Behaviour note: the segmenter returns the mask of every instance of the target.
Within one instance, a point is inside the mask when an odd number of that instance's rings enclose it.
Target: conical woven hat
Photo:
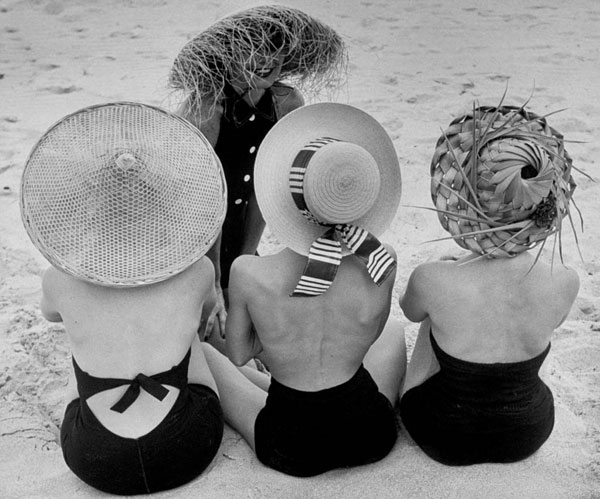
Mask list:
[[[120,102],[89,107],[67,116],[49,129],[33,148],[23,171],[21,191],[21,214],[24,225],[33,243],[54,266],[78,278],[102,285],[120,287],[147,284],[166,279],[182,271],[205,254],[217,237],[226,212],[226,186],[221,166],[210,144],[196,128],[177,116],[155,107],[134,103]]]
[[[495,256],[513,256],[532,248],[560,229],[562,219],[569,213],[569,204],[575,185],[571,175],[572,161],[564,146],[563,136],[549,125],[546,119],[522,108],[507,106],[492,107],[483,106],[474,109],[472,113],[455,119],[438,140],[431,165],[431,194],[441,223],[459,245],[482,255]]]
[[[258,151],[255,166],[255,190],[258,204],[269,229],[280,242],[299,254],[308,255],[311,244],[327,230],[327,226],[312,223],[296,206],[290,190],[290,170],[299,152],[312,142],[324,138],[336,139],[333,144],[325,146],[315,153],[313,159],[320,168],[312,171],[316,178],[310,178],[309,172],[314,166],[307,168],[306,193],[308,206],[329,223],[353,223],[378,237],[386,230],[396,215],[401,195],[401,175],[398,159],[392,142],[385,130],[375,119],[360,109],[347,105],[335,103],[319,103],[302,107],[286,115],[267,134]],[[340,185],[344,181],[349,182],[347,187]]]

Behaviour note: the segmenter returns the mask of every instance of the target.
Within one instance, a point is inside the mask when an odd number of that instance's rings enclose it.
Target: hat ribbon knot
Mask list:
[[[372,280],[379,286],[384,282],[396,266],[395,260],[376,237],[366,230],[351,223],[333,224],[321,222],[308,208],[304,195],[304,178],[311,158],[317,150],[326,145],[339,140],[337,139],[325,137],[313,141],[302,148],[296,156],[291,166],[289,181],[290,190],[295,204],[304,217],[312,223],[329,227],[329,229],[312,243],[309,250],[308,259],[301,278],[290,296],[295,297],[311,297],[320,295],[327,291],[333,282],[342,258],[341,241],[365,265]]]

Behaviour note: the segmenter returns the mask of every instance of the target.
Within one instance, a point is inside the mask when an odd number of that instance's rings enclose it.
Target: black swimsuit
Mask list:
[[[261,462],[283,473],[304,477],[320,474],[336,468],[354,466],[375,462],[386,456],[394,446],[397,436],[397,422],[395,413],[389,400],[381,393],[367,370],[362,365],[355,375],[345,383],[334,387],[314,392],[301,391],[285,386],[272,378],[265,407],[259,413],[255,422],[255,446],[257,456]]]
[[[550,344],[542,353],[531,359],[522,362],[485,364],[464,361],[453,357],[444,352],[430,333],[432,347],[440,366],[440,371],[421,384],[405,393],[401,401],[401,415],[404,425],[411,436],[424,452],[437,461],[450,465],[464,465],[488,462],[511,462],[523,459],[534,453],[547,439],[552,431],[554,423],[554,405],[552,393],[539,377],[538,372],[550,349]]]
[[[220,261],[221,271],[221,285],[224,289],[228,287],[230,266],[236,257],[240,256],[249,200],[254,192],[254,166],[257,150],[265,137],[277,120],[276,107],[272,90],[267,88],[256,107],[249,106],[229,85],[226,89],[226,98],[223,103],[224,111],[220,123],[220,128],[215,150],[222,164],[227,182],[228,196],[227,214],[222,228]],[[279,83],[278,88],[285,88]]]
[[[223,428],[223,417],[218,397],[213,390],[201,384],[188,384],[187,377],[190,354],[190,350],[180,363],[167,371],[150,376],[139,374],[134,380],[94,377],[83,371],[73,358],[73,363],[80,397],[70,402],[67,407],[61,428],[61,444],[65,461],[71,470],[86,483],[100,490],[114,494],[129,495],[155,492],[169,489],[183,485],[202,473],[214,458],[222,440]],[[87,405],[86,399],[99,392],[126,384],[130,385],[124,395],[111,409],[123,413],[136,399],[141,388],[162,401],[167,391],[164,384],[178,388],[180,392],[174,405],[161,423],[148,433],[138,438],[125,438],[112,433],[103,426]]]

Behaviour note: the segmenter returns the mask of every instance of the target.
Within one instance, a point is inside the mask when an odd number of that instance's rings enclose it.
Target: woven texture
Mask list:
[[[392,140],[380,123],[362,110],[349,105],[327,102],[303,106],[289,113],[276,123],[262,142],[257,154],[254,183],[258,205],[270,231],[279,242],[302,255],[308,255],[312,243],[327,231],[329,227],[316,224],[303,214],[294,200],[290,186],[290,171],[298,155],[310,143],[327,137],[348,144],[352,144],[368,157],[365,167],[369,169],[376,167],[378,171],[373,173],[379,187],[367,186],[363,194],[365,198],[358,203],[361,212],[369,206],[359,219],[348,220],[349,212],[354,210],[356,205],[342,216],[339,207],[332,209],[320,204],[320,215],[331,214],[351,222],[378,237],[385,232],[396,215],[401,195],[401,173],[398,158]],[[354,195],[354,188],[349,188],[350,195]],[[372,194],[376,190],[376,199],[372,200]],[[349,254],[344,245],[342,253]],[[347,151],[346,146],[341,146],[343,151]],[[341,197],[336,203],[343,203]]]
[[[472,112],[453,121],[437,142],[431,165],[431,194],[441,223],[459,245],[474,252],[491,256],[513,256],[532,248],[560,229],[563,217],[568,214],[568,205],[576,184],[571,177],[572,161],[565,148],[562,135],[548,125],[546,119],[524,109],[509,106],[475,108]]]
[[[48,130],[32,150],[22,175],[21,206],[22,220],[33,243],[53,265],[76,277],[101,285],[116,286],[133,286],[160,281],[180,272],[204,255],[218,235],[226,211],[226,187],[220,164],[208,142],[195,128],[181,118],[154,107],[132,103],[114,103],[86,108],[64,118]]]

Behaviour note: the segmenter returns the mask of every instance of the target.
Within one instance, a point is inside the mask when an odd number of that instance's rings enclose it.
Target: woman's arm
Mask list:
[[[241,251],[241,255],[253,255],[255,254],[261,239],[265,226],[265,222],[257,203],[255,194],[252,194],[249,200],[247,208],[247,214],[244,227],[243,240]]]
[[[425,291],[426,287],[425,282],[427,273],[425,264],[417,267],[412,273],[403,296],[400,299],[400,306],[408,319],[413,322],[421,322],[426,319],[428,315],[425,304],[427,295]]]
[[[54,302],[54,295],[56,292],[56,285],[54,277],[54,273],[57,271],[51,267],[45,271],[42,281],[42,287],[41,312],[45,319],[51,322],[62,322],[62,318]]]
[[[221,284],[220,254],[221,240],[221,232],[213,245],[209,250],[206,255],[213,264],[215,280],[215,289],[216,297],[210,315],[208,316],[205,329],[201,332],[201,338],[206,339],[212,335],[216,321],[218,321],[220,336],[224,339],[227,314],[224,293]]]
[[[262,346],[254,328],[247,306],[247,295],[252,292],[252,282],[246,271],[245,255],[236,259],[232,265],[230,275],[228,320],[226,326],[226,347],[227,355],[232,362],[238,366],[244,365],[262,351]]]
[[[199,129],[213,147],[215,147],[217,142],[220,130],[220,122],[223,112],[223,107],[220,103],[216,103],[212,100],[205,99],[199,104],[195,102],[190,95],[180,106],[175,113],[191,123]]]

